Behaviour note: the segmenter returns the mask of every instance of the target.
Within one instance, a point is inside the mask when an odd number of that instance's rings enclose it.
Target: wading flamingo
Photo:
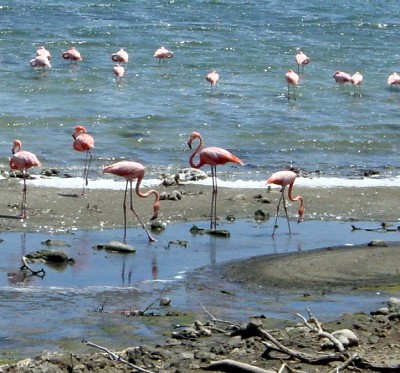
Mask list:
[[[290,100],[290,86],[293,86],[293,97],[295,101],[296,99],[296,86],[298,85],[299,81],[299,75],[292,70],[288,70],[288,71],[285,75],[286,80],[288,84],[288,100]]]
[[[154,57],[159,59],[159,63],[161,63],[161,60],[165,61],[165,59],[168,59],[173,57],[173,52],[167,49],[163,46],[162,46],[156,50],[154,54]]]
[[[30,66],[35,67],[37,67],[43,70],[45,69],[45,67],[51,68],[51,65],[49,59],[46,57],[41,55],[37,55],[36,57],[30,60]]]
[[[396,86],[398,86],[400,83],[400,76],[396,73],[398,72],[393,72],[388,78],[388,83],[391,87]]]
[[[83,172],[83,178],[84,182],[83,186],[82,195],[86,194],[85,193],[85,188],[88,184],[88,178],[89,170],[92,158],[92,154],[91,151],[94,147],[94,140],[92,136],[88,134],[86,128],[78,124],[74,129],[72,136],[74,138],[73,147],[74,150],[87,153],[86,154]]]
[[[207,164],[211,166],[212,180],[212,198],[211,202],[210,225],[210,229],[216,229],[216,222],[217,216],[216,212],[217,196],[217,174],[216,165],[223,165],[229,162],[236,163],[243,166],[243,162],[237,157],[225,149],[217,147],[207,147],[202,149],[203,141],[202,137],[198,132],[193,132],[188,141],[188,146],[192,149],[192,143],[195,139],[199,139],[199,144],[192,154],[189,159],[189,163],[192,168],[200,169],[203,165]],[[193,162],[194,158],[199,152],[199,163],[195,164]]]
[[[214,69],[213,71],[207,74],[206,76],[206,80],[210,83],[212,89],[213,86],[217,86],[219,81],[219,75]]]
[[[289,229],[289,234],[291,234],[291,230],[289,220],[284,192],[285,192],[285,188],[289,185],[288,196],[291,201],[296,201],[300,200],[300,206],[298,211],[299,215],[298,222],[299,223],[303,221],[304,207],[304,201],[302,196],[293,197],[292,193],[294,182],[298,175],[292,171],[278,171],[273,174],[267,181],[268,184],[275,184],[281,186],[281,196],[278,203],[277,208],[274,226],[272,236],[274,236],[277,225],[277,221],[280,205],[282,200]]]
[[[67,60],[70,60],[72,64],[72,62],[82,61],[82,58],[80,52],[74,47],[62,53],[62,57]]]
[[[38,48],[36,52],[37,56],[41,56],[46,57],[50,62],[51,58],[51,55],[49,51],[42,46]]]
[[[115,62],[119,63],[127,63],[129,59],[129,56],[127,52],[122,48],[119,51],[111,55],[111,59]]]
[[[19,217],[26,218],[26,200],[27,188],[26,184],[27,170],[32,167],[40,167],[42,166],[41,162],[37,159],[36,155],[32,153],[27,151],[21,150],[22,146],[21,141],[16,139],[13,143],[12,151],[13,155],[9,161],[9,165],[11,170],[17,170],[22,171],[24,185],[23,186],[23,190],[21,207],[21,211]]]
[[[135,191],[138,196],[145,198],[153,194],[155,197],[153,208],[153,217],[149,220],[153,220],[157,218],[160,207],[159,202],[159,193],[155,190],[150,190],[143,194],[140,190],[140,185],[143,179],[145,172],[145,168],[141,163],[130,161],[121,161],[103,168],[103,173],[110,173],[114,175],[122,177],[126,179],[126,185],[123,203],[124,219],[124,243],[126,243],[127,220],[126,205],[128,186],[128,182],[130,185],[130,209],[138,219],[142,227],[146,233],[150,242],[156,241],[150,234],[139,216],[136,212],[133,206],[133,198],[132,183],[134,179],[137,179]]]
[[[337,70],[333,76],[333,77],[337,83],[342,84],[351,82],[352,77],[351,76],[351,75],[345,72],[338,71]]]
[[[351,77],[351,81],[354,86],[354,94],[356,94],[356,88],[358,85],[359,96],[361,96],[361,85],[363,81],[363,75],[359,72],[358,71]]]
[[[296,54],[295,59],[298,66],[298,71],[300,70],[300,66],[302,66],[304,69],[304,66],[310,63],[310,58],[304,53],[301,50]]]
[[[114,75],[119,78],[123,77],[125,73],[125,68],[119,64],[116,64],[113,68]]]

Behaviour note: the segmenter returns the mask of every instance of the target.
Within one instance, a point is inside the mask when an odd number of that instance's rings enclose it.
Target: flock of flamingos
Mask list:
[[[188,141],[188,145],[191,149],[193,141],[199,142],[189,159],[190,166],[197,169],[207,165],[211,166],[212,188],[210,219],[210,229],[215,230],[217,226],[217,214],[216,210],[217,200],[217,166],[232,162],[243,166],[244,164],[239,158],[223,148],[217,147],[203,147],[203,139],[199,133],[193,132]],[[124,244],[126,242],[127,218],[126,214],[127,210],[126,202],[129,185],[130,201],[129,208],[134,214],[147,234],[149,242],[155,241],[134,208],[133,203],[133,181],[136,180],[135,193],[140,197],[146,198],[154,194],[153,215],[151,220],[156,219],[160,208],[159,199],[159,193],[153,189],[143,193],[139,188],[145,174],[145,168],[142,164],[132,161],[121,161],[104,167],[102,172],[109,173],[124,178],[126,182],[123,204],[124,216]],[[278,202],[277,207],[274,227],[272,235],[275,234],[280,206],[282,202],[288,224],[289,234],[291,233],[284,192],[288,186],[288,198],[292,201],[300,201],[298,222],[303,221],[304,207],[304,201],[302,196],[292,196],[294,181],[298,175],[292,171],[285,170],[276,172],[266,180],[268,184],[275,184],[281,187],[281,196]],[[33,153],[23,150],[21,140],[14,140],[12,151],[13,155],[9,163],[11,170],[18,170],[22,172],[23,178],[23,189],[20,216],[21,220],[27,217],[26,206],[26,196],[27,188],[26,184],[27,170],[33,167],[42,167],[41,163]],[[94,147],[94,139],[83,126],[79,125],[75,127],[72,135],[74,139],[73,148],[77,151],[86,152],[83,174],[84,183],[82,193],[85,194],[85,188],[88,184],[88,173],[92,157],[91,151]],[[129,54],[122,48],[117,52],[111,55],[111,59],[117,64],[113,67],[114,74],[118,77],[122,77],[125,72],[124,65],[129,61]],[[36,51],[36,56],[30,62],[30,66],[42,69],[51,67],[51,54],[43,46]],[[352,82],[356,87],[361,85],[363,77],[359,72],[353,75],[338,71],[334,75],[335,82],[342,83]],[[72,62],[83,61],[80,52],[74,47],[62,53],[63,58]],[[286,78],[288,85],[288,99],[290,99],[290,86],[296,87],[299,82],[299,75],[290,69],[286,74]],[[154,52],[154,57],[159,59],[159,63],[163,60],[173,57],[173,52],[163,47],[161,47]],[[296,61],[299,69],[310,62],[310,58],[300,50],[296,56]],[[218,85],[219,75],[215,70],[206,75],[206,79],[212,87]],[[400,76],[394,73],[389,77],[388,84],[400,84]],[[197,164],[194,160],[197,155],[199,159]]]

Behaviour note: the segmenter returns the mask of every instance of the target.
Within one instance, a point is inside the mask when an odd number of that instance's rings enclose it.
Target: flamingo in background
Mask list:
[[[51,56],[50,52],[45,48],[46,47],[40,46],[37,50],[36,52],[37,56],[41,56],[46,57],[49,61],[51,60]]]
[[[351,81],[354,86],[354,95],[356,92],[356,88],[358,85],[359,92],[359,96],[361,96],[361,86],[363,79],[363,75],[359,72],[358,71],[351,77]]]
[[[27,217],[26,210],[26,200],[27,188],[26,184],[27,170],[33,167],[40,167],[42,166],[41,162],[37,159],[36,155],[30,152],[22,150],[22,142],[16,139],[13,143],[12,151],[13,155],[9,161],[9,165],[11,170],[17,170],[22,171],[24,185],[23,186],[23,191],[20,216],[23,219]]]
[[[272,236],[274,236],[277,225],[277,221],[280,205],[283,200],[283,204],[289,229],[289,234],[291,234],[291,230],[289,220],[284,193],[286,188],[289,184],[288,196],[291,201],[296,201],[300,200],[300,206],[298,211],[299,215],[298,222],[299,223],[303,221],[304,207],[304,201],[302,196],[293,197],[292,193],[294,182],[298,175],[292,171],[286,170],[284,171],[279,171],[274,173],[267,181],[268,184],[275,184],[281,186],[281,196],[278,203],[277,208],[275,221]]]
[[[165,59],[168,59],[173,57],[173,52],[169,50],[163,46],[162,46],[156,50],[154,54],[154,57],[159,59],[159,63],[161,63],[161,60],[165,61]]]
[[[73,47],[67,51],[62,53],[62,57],[67,60],[70,60],[72,64],[72,62],[82,61],[83,60],[79,51],[74,47]]]
[[[193,132],[190,137],[188,143],[189,148],[192,148],[192,143],[195,139],[199,139],[199,144],[189,158],[189,163],[192,168],[200,169],[203,165],[207,164],[211,166],[212,178],[212,195],[210,219],[210,229],[216,229],[216,222],[217,216],[216,212],[217,194],[217,174],[216,165],[223,165],[229,162],[237,163],[242,166],[244,165],[240,159],[223,148],[217,147],[207,147],[202,149],[203,143],[202,137],[198,132]],[[199,163],[195,164],[192,162],[197,153],[199,153]]]
[[[30,60],[30,66],[35,67],[41,68],[43,71],[45,68],[46,67],[51,68],[50,60],[45,56],[43,55],[37,55],[36,57]]]
[[[123,77],[125,73],[125,68],[118,63],[119,64],[116,64],[113,68],[114,75],[119,78]]]
[[[206,79],[211,85],[211,89],[213,86],[217,86],[219,81],[219,74],[215,71],[217,70],[213,70],[213,71],[207,74]]]
[[[296,99],[296,86],[298,85],[299,81],[299,75],[292,70],[288,70],[288,71],[285,75],[286,80],[288,84],[288,100],[290,100],[290,87],[292,84],[293,88],[293,97],[295,101]]]
[[[115,62],[119,63],[124,63],[124,64],[128,62],[129,58],[129,56],[127,52],[122,48],[119,51],[113,54],[112,53],[111,59]]]
[[[144,194],[140,190],[140,185],[144,177],[145,172],[145,168],[141,163],[130,161],[121,161],[103,168],[103,173],[110,173],[114,175],[122,177],[126,179],[126,185],[123,204],[124,216],[124,243],[126,243],[127,220],[126,211],[126,203],[128,187],[128,182],[130,185],[130,209],[138,219],[142,227],[146,233],[150,242],[156,241],[150,234],[139,216],[136,212],[133,206],[133,192],[132,183],[134,179],[137,179],[135,191],[138,196],[145,198],[153,194],[155,197],[153,208],[153,217],[149,220],[153,220],[157,218],[160,207],[159,202],[159,193],[155,190],[150,190]]]
[[[388,83],[391,87],[396,86],[400,84],[400,76],[396,73],[398,72],[393,72],[388,78]]]
[[[92,136],[88,134],[86,128],[78,124],[74,129],[72,136],[74,138],[73,147],[74,150],[82,152],[86,152],[85,162],[84,166],[83,175],[84,182],[83,186],[82,195],[86,194],[85,193],[85,188],[88,184],[88,175],[91,162],[92,158],[92,154],[91,151],[94,147],[94,140]]]
[[[342,84],[346,83],[351,82],[352,78],[353,77],[349,74],[345,72],[340,71],[336,71],[333,77],[337,83]]]
[[[304,69],[304,66],[310,63],[310,58],[304,53],[300,50],[299,50],[295,57],[296,62],[298,66],[298,72],[300,69],[300,64]]]

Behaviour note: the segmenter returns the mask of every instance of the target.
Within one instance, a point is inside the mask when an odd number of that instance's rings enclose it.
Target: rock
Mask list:
[[[174,201],[181,200],[182,198],[182,194],[178,191],[174,190],[176,191],[171,192],[168,197],[168,200],[172,200]]]
[[[389,315],[390,312],[388,307],[382,307],[375,311],[370,312],[371,315]]]
[[[51,246],[59,246],[70,247],[71,245],[66,242],[61,240],[57,240],[47,239],[46,241],[42,241],[41,243],[42,245]]]
[[[227,216],[226,219],[228,221],[235,221],[235,219],[236,219],[234,215],[231,214]]]
[[[73,263],[74,259],[68,257],[68,255],[63,251],[54,251],[45,249],[43,250],[39,250],[33,253],[27,254],[26,257],[31,260],[34,261],[41,261],[53,263],[69,263],[67,262]]]
[[[96,245],[95,248],[102,250],[102,249],[113,252],[126,253],[135,253],[136,249],[133,247],[119,241],[109,241],[111,242]]]
[[[151,231],[161,231],[165,230],[166,226],[166,223],[157,221],[153,221],[150,226]]]
[[[161,307],[169,306],[171,303],[171,299],[167,297],[162,297],[164,298],[160,298],[159,303]]]
[[[373,240],[367,244],[369,245],[367,246],[374,247],[387,247],[388,245],[385,241],[381,240]]]
[[[208,177],[206,173],[203,171],[199,169],[191,168],[185,168],[181,170],[176,174],[175,179],[176,180],[178,184],[182,182],[195,181],[206,179]]]
[[[338,341],[342,343],[344,347],[347,347],[356,346],[359,344],[359,340],[355,333],[353,332],[349,329],[342,329],[331,333]],[[329,347],[333,346],[332,342],[329,340],[325,340],[322,345],[324,347]]]
[[[255,220],[257,221],[261,221],[269,219],[270,216],[269,213],[264,213],[264,211],[260,210],[260,209],[256,211],[254,217],[255,215]]]

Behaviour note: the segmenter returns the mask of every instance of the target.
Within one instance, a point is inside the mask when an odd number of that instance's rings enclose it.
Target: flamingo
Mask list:
[[[292,84],[293,88],[293,97],[295,101],[296,99],[296,86],[298,85],[299,81],[299,75],[292,70],[288,70],[288,71],[285,75],[286,80],[288,84],[288,100],[290,100],[290,87]]]
[[[113,71],[115,76],[121,78],[119,77],[123,77],[125,73],[125,68],[118,63],[119,64],[117,64],[113,67]]]
[[[51,68],[51,65],[49,60],[46,56],[42,55],[37,55],[36,57],[30,60],[30,66],[35,67],[41,68],[43,71],[45,68],[46,67]]]
[[[388,78],[388,83],[391,87],[396,86],[400,84],[400,76],[396,73],[398,72],[393,72]]]
[[[110,173],[114,175],[122,177],[126,179],[126,185],[123,203],[124,217],[124,243],[126,243],[127,220],[126,211],[126,203],[128,187],[128,182],[130,185],[130,209],[138,219],[142,227],[146,233],[150,242],[156,241],[150,234],[139,216],[136,212],[133,206],[133,198],[132,183],[134,179],[137,179],[135,191],[138,196],[145,198],[153,194],[155,197],[153,208],[153,217],[149,220],[153,220],[157,218],[160,207],[159,202],[159,193],[155,190],[150,190],[144,194],[140,190],[140,185],[144,177],[145,171],[145,167],[140,163],[132,161],[121,161],[103,168],[103,173]]]
[[[82,195],[86,194],[85,193],[85,188],[88,184],[88,175],[91,162],[92,158],[92,154],[91,151],[94,147],[94,140],[92,136],[88,134],[86,128],[80,125],[75,126],[72,136],[74,138],[73,147],[74,150],[82,152],[86,152],[85,164],[84,165],[83,176],[84,182],[83,186]]]
[[[51,56],[50,52],[46,49],[44,49],[46,48],[42,46],[38,48],[36,52],[37,54],[37,56],[42,56],[46,57],[49,61],[51,60]]]
[[[206,80],[211,84],[211,89],[213,86],[217,86],[219,81],[219,74],[215,71],[217,70],[213,70],[213,71],[207,74],[206,76]]]
[[[26,200],[27,188],[26,184],[27,170],[32,167],[40,167],[42,166],[41,162],[37,159],[36,155],[30,152],[22,150],[22,142],[16,138],[13,143],[12,151],[13,155],[9,161],[9,165],[11,170],[17,170],[22,171],[23,179],[24,182],[22,199],[20,217],[23,219],[27,217],[26,210]]]
[[[62,53],[62,57],[67,60],[70,60],[72,64],[72,62],[82,61],[83,60],[79,51],[74,47]]]
[[[298,72],[300,69],[300,64],[304,69],[304,66],[310,63],[310,58],[304,53],[301,50],[296,54],[295,59],[298,66]]]
[[[224,149],[219,147],[207,147],[202,149],[203,143],[202,136],[196,132],[192,132],[188,142],[189,148],[192,148],[192,143],[195,139],[199,139],[199,144],[189,158],[189,163],[192,168],[200,169],[203,165],[207,164],[211,166],[212,180],[212,198],[211,202],[210,225],[210,229],[216,229],[216,220],[217,218],[216,213],[217,191],[217,173],[216,166],[225,164],[228,162],[236,163],[242,166],[245,164],[236,156]],[[199,162],[196,164],[193,163],[194,158],[198,152],[199,154]]]
[[[358,71],[351,77],[351,81],[354,86],[354,95],[356,91],[356,87],[358,86],[359,90],[359,94],[361,97],[361,86],[363,79],[363,75],[359,72]]]
[[[346,83],[351,82],[352,78],[352,76],[346,72],[336,71],[333,77],[337,83],[342,84]]]
[[[124,64],[128,62],[129,58],[129,56],[127,52],[122,48],[119,51],[113,54],[112,53],[111,59],[115,62],[120,63],[124,63]]]
[[[154,54],[154,57],[159,59],[159,64],[161,61],[161,60],[165,61],[165,59],[168,59],[173,57],[173,52],[169,50],[163,46],[162,46],[156,50]]]
[[[286,170],[284,171],[279,171],[274,173],[271,177],[267,179],[267,184],[275,184],[281,186],[281,196],[278,203],[277,208],[275,221],[272,236],[274,236],[277,225],[277,221],[280,205],[283,199],[283,204],[289,229],[289,234],[291,234],[291,230],[289,220],[286,204],[284,193],[286,188],[289,184],[288,196],[291,201],[296,201],[300,200],[300,206],[298,211],[299,215],[298,222],[299,223],[303,221],[304,207],[304,201],[302,196],[293,197],[292,193],[294,182],[298,175],[292,171]]]

